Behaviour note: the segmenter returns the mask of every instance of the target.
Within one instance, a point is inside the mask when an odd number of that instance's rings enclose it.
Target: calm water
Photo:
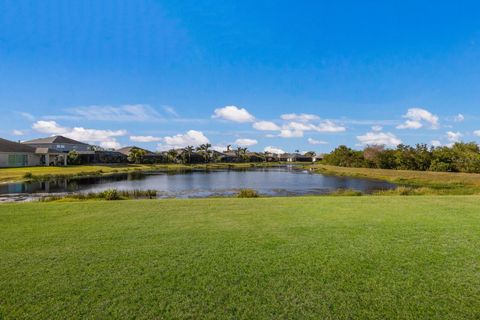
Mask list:
[[[128,190],[139,189],[143,190],[152,189],[158,190],[159,197],[170,197],[187,198],[194,197],[227,196],[237,193],[239,189],[249,188],[257,190],[261,194],[271,196],[306,195],[326,194],[339,189],[352,189],[368,193],[378,190],[393,189],[395,185],[385,182],[375,180],[321,175],[295,169],[291,167],[282,167],[280,168],[250,169],[241,171],[237,170],[199,171],[175,173],[143,173],[119,174],[114,176],[74,179],[61,179],[49,182],[17,183],[0,185],[0,195],[15,194],[53,193],[74,192],[96,192],[113,188],[120,190]]]

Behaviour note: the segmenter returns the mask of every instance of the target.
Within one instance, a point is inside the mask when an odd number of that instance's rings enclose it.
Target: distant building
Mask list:
[[[35,152],[36,150],[34,147],[11,141],[0,138],[0,167],[12,167],[35,166],[40,165],[40,156]]]
[[[147,163],[158,163],[163,162],[164,158],[164,155],[157,153],[155,153],[149,150],[134,146],[128,146],[116,150],[116,152],[120,153],[124,155],[128,158],[132,150],[132,149],[136,149],[145,151],[144,161]]]
[[[22,142],[22,144],[35,148],[35,153],[40,156],[40,164],[48,166],[53,165],[67,165],[67,156],[70,151],[76,151],[79,155],[81,162],[95,162],[95,152],[91,145],[81,142],[62,136],[52,136],[50,137],[35,139]]]
[[[297,153],[287,153],[279,155],[279,161],[286,162],[314,162],[316,161],[316,157],[308,156]]]

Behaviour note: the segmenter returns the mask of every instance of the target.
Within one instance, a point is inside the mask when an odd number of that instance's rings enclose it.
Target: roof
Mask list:
[[[35,151],[36,154],[46,154],[53,153],[57,154],[59,153],[63,153],[63,152],[50,148],[45,148],[41,147],[43,148],[36,148]]]
[[[145,151],[147,155],[154,155],[156,154],[148,150],[134,146],[127,146],[129,147],[125,147],[115,150],[115,151],[119,152],[125,155],[129,155],[132,149],[137,149]]]
[[[88,145],[88,144],[78,141],[62,136],[52,136],[50,137],[42,138],[21,142],[24,144],[75,144]]]
[[[20,152],[33,153],[35,152],[35,148],[19,143],[0,138],[0,152]]]

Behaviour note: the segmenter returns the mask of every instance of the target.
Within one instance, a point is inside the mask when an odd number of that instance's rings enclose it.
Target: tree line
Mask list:
[[[361,150],[355,150],[343,145],[338,147],[330,153],[324,156],[323,162],[332,165],[346,167],[357,167],[387,169],[426,171],[455,172],[480,173],[480,148],[475,142],[465,143],[458,142],[450,146],[430,147],[425,144],[419,144],[412,146],[401,144],[394,149],[390,149],[383,146],[368,146]]]

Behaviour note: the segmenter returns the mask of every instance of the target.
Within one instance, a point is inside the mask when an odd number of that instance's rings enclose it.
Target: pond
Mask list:
[[[228,196],[236,194],[238,190],[247,188],[254,189],[262,195],[271,196],[290,196],[327,194],[339,189],[352,189],[367,193],[371,193],[378,190],[394,189],[395,185],[387,182],[368,179],[335,176],[318,174],[296,168],[292,166],[270,168],[254,168],[242,170],[233,170],[193,171],[169,173],[164,172],[128,173],[89,178],[61,179],[45,182],[16,183],[0,185],[0,195],[21,195],[51,193],[80,192],[97,192],[114,188],[120,190],[144,190],[153,189],[158,191],[158,198],[192,198],[218,196]]]

